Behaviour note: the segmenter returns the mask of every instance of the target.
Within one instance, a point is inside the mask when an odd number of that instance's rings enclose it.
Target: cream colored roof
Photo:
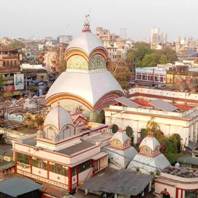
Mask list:
[[[152,136],[148,136],[144,138],[141,143],[139,147],[145,146],[149,147],[152,151],[155,151],[158,146],[159,148],[160,144],[156,138]]]
[[[122,89],[118,82],[115,79],[110,72],[105,69],[106,70],[94,71],[78,71],[80,72],[72,71],[66,71],[61,74],[53,84],[50,88],[46,96],[46,99],[54,95],[64,93],[68,93],[82,98],[88,102],[93,106],[94,106],[101,97],[108,93],[112,91],[121,91],[122,93]]]
[[[102,43],[93,33],[89,32],[82,32],[79,37],[78,37],[70,42],[70,43],[67,49],[68,50],[75,48],[79,48],[84,51],[89,55],[94,49],[99,47],[103,47],[103,44]]]
[[[62,129],[64,125],[68,124],[72,124],[71,116],[70,115],[65,109],[58,105],[58,106],[52,108],[48,114],[47,115],[44,122],[44,127],[48,125],[52,125],[56,127],[58,131],[56,132],[58,132]]]
[[[170,163],[166,157],[162,154],[158,155],[155,157],[149,157],[139,154],[137,154],[134,158],[129,165],[127,169],[133,170],[137,168],[139,168],[141,172],[145,172],[147,173],[154,172],[158,170],[162,170],[171,165],[170,164]]]
[[[116,139],[120,140],[121,143],[125,143],[127,140],[131,140],[130,139],[126,133],[125,131],[119,131],[117,132],[113,135],[113,136],[111,140]]]

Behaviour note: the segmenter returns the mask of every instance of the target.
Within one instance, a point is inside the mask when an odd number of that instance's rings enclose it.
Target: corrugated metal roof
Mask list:
[[[123,96],[122,97],[116,98],[115,101],[120,103],[125,106],[135,108],[139,107],[141,105],[138,105],[138,104]]]
[[[6,195],[8,195],[12,197],[17,197],[21,195],[26,194],[26,193],[41,189],[42,186],[36,183],[29,179],[25,178],[14,177],[12,178],[11,178],[4,180],[0,182],[0,192]]]
[[[110,175],[105,173],[101,175],[96,176],[92,178],[86,182],[85,183],[83,187],[84,189],[88,189],[91,192],[101,192],[112,193],[120,195],[131,196],[136,196],[143,192],[147,185],[151,182],[152,178],[152,176],[151,175],[141,174],[136,172],[123,169],[122,170],[116,171]]]
[[[177,110],[177,107],[165,101],[159,100],[153,100],[152,102],[151,100],[151,104],[156,108],[161,110],[166,111],[172,112]]]

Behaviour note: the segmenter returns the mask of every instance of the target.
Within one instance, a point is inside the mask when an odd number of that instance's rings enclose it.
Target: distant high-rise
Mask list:
[[[163,47],[167,42],[167,34],[163,32],[162,31],[161,33],[159,28],[152,28],[151,30],[151,34],[150,38],[151,48],[154,49],[162,49]]]

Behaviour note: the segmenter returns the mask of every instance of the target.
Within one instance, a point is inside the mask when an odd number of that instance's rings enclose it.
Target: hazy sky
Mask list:
[[[192,36],[198,39],[198,0],[0,0],[0,37],[4,36],[15,37],[24,37],[28,38],[33,37],[40,37],[51,36],[55,37],[61,34],[69,34],[78,35],[81,30],[85,14],[90,13],[91,17],[90,19],[93,32],[96,26],[101,26],[107,28],[116,33],[120,34],[120,28],[127,28],[127,36],[133,39],[148,39],[151,27],[160,27],[161,31],[168,32],[168,39],[174,39],[178,36]]]

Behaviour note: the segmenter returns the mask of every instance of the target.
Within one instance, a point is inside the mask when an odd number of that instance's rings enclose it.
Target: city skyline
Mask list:
[[[124,1],[119,0],[113,1],[114,0],[104,1],[106,0],[94,1],[88,0],[80,1],[74,0],[69,2],[61,0],[57,1],[53,0],[31,1],[20,0],[16,1],[7,0],[7,1],[0,0],[1,6],[0,26],[1,25],[0,37],[18,37],[33,38],[31,37],[41,38],[47,36],[57,37],[58,35],[65,34],[70,34],[77,36],[84,19],[84,17],[88,12],[91,16],[90,20],[93,32],[98,25],[108,29],[113,33],[120,34],[120,29],[126,28],[128,37],[135,40],[148,40],[149,38],[151,28],[155,27],[159,27],[162,31],[168,33],[168,40],[174,40],[178,37],[191,37],[198,38],[198,31],[196,28],[198,22],[194,20],[196,12],[196,7],[198,6],[198,2],[194,0],[189,1],[185,0],[166,0],[149,0],[151,1],[141,0]]]

